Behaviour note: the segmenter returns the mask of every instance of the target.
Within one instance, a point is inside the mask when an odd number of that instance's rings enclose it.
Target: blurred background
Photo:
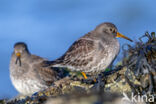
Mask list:
[[[11,83],[9,75],[9,63],[14,43],[21,41],[26,42],[31,53],[44,57],[50,60],[56,59],[62,55],[69,47],[72,43],[80,37],[92,30],[99,24],[103,22],[108,21],[114,23],[118,28],[119,32],[131,38],[135,41],[142,35],[147,31],[151,32],[156,30],[156,0],[0,0],[0,99],[5,98],[9,98],[17,95],[18,93],[14,88]],[[119,39],[121,46],[125,43],[133,44],[128,41],[123,39]],[[116,61],[117,63],[122,57],[122,51]]]

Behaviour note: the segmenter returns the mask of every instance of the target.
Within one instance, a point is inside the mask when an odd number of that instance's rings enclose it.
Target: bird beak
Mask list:
[[[18,58],[21,57],[21,53],[19,52],[17,52],[16,55]]]
[[[133,42],[131,39],[125,36],[118,32],[117,33],[116,37],[120,37],[128,40],[132,42]]]
[[[19,52],[16,53],[17,58],[16,59],[15,64],[17,64],[19,60],[19,65],[20,67],[21,65],[21,53]]]

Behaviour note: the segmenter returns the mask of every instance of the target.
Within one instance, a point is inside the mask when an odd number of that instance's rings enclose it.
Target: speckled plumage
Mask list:
[[[51,66],[56,67],[66,67],[70,69],[72,71],[79,71],[87,73],[98,74],[106,69],[112,62],[118,54],[120,48],[118,40],[116,39],[117,33],[117,29],[115,25],[111,23],[103,23],[99,25],[94,30],[83,36],[79,39],[73,43],[66,53],[61,57],[54,61],[49,62]]]
[[[23,43],[19,42],[21,43],[16,43],[14,47],[14,53],[13,51],[10,63],[10,75],[12,83],[19,93],[23,94],[24,95],[29,95],[39,91],[45,89],[53,83],[58,78],[57,73],[53,70],[47,67],[41,67],[43,66],[42,62],[46,60],[38,56],[32,55],[29,52],[25,43]],[[20,61],[19,62],[17,61],[16,63],[17,58],[16,53],[19,52],[21,53]],[[21,60],[21,64],[20,62]]]

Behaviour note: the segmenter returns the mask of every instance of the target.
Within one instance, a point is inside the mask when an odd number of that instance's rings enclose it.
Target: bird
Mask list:
[[[44,62],[53,67],[64,67],[69,69],[72,71],[80,71],[86,80],[87,78],[86,73],[92,75],[96,75],[104,71],[110,65],[119,53],[120,47],[119,43],[117,39],[119,37],[126,39],[132,42],[132,40],[118,32],[118,30],[116,26],[112,23],[108,22],[104,22],[96,27],[95,29],[81,37],[73,43],[67,51],[59,58],[53,61],[46,61]]]
[[[10,64],[10,77],[13,85],[16,89],[21,95],[30,95],[37,92],[45,89],[52,85],[53,83],[54,82],[59,79],[59,75],[56,71],[51,68],[47,67],[43,67],[42,68],[43,64],[42,62],[48,60],[35,55],[32,55],[29,51],[27,46],[26,43],[22,42],[16,42],[14,46],[14,50],[11,57]]]

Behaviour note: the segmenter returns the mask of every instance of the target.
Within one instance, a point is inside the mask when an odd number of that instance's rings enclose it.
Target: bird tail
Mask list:
[[[44,61],[43,64],[44,67],[60,67],[61,65],[60,64],[60,60],[57,60],[53,61]]]

